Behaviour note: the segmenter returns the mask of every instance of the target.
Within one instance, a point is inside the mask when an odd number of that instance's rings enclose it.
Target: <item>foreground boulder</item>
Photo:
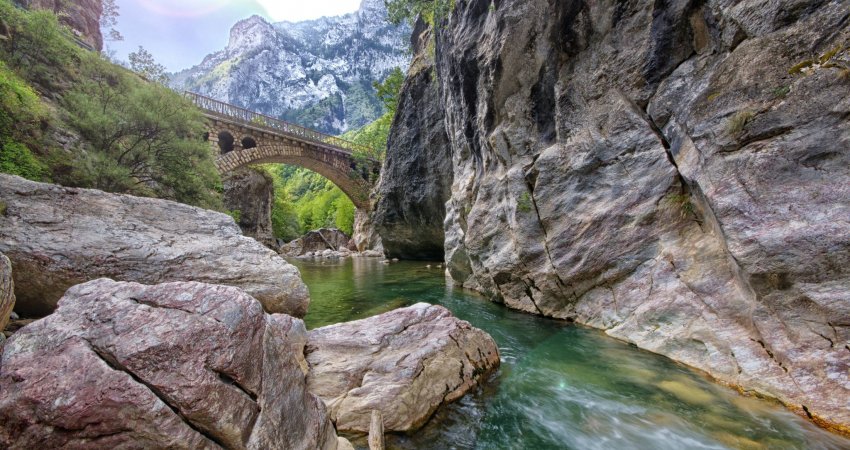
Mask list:
[[[190,282],[151,286],[101,279],[70,288],[55,313],[20,330],[5,345],[0,362],[0,448],[120,448],[337,449],[337,437],[321,401],[306,391],[306,363],[302,355],[307,335],[302,321],[285,315],[266,315],[258,302],[237,288]]]
[[[15,304],[14,284],[12,274],[12,268],[11,263],[6,256],[0,253],[0,334],[4,330],[9,321],[10,316],[13,311]]]
[[[239,287],[259,301],[268,312],[304,316],[309,303],[309,294],[296,268],[256,241],[243,236],[233,220],[227,215],[169,201],[112,194],[94,190],[68,188],[28,181],[14,176],[0,175],[0,200],[7,205],[4,214],[0,214],[0,248],[13,262],[17,299],[17,311],[25,316],[41,316],[51,313],[59,299],[70,286],[101,277],[151,284],[173,281],[198,281]]]
[[[321,253],[327,250],[334,251],[348,250],[350,239],[346,234],[337,229],[324,229],[314,230],[307,233],[303,236],[281,246],[280,253],[287,256],[294,257],[301,256],[310,253]]]
[[[339,431],[365,433],[369,431],[372,410],[378,410],[383,414],[385,431],[412,431],[422,426],[440,405],[458,399],[499,366],[500,360],[497,345],[488,334],[455,317],[445,308],[422,303],[366,319],[324,327],[309,332],[306,356],[311,369],[308,378],[309,390],[324,400]]]

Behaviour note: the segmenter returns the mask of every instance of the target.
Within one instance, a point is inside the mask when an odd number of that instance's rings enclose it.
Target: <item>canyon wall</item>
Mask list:
[[[103,38],[100,27],[100,20],[102,12],[102,0],[16,0],[14,1],[29,9],[42,9],[50,11],[56,14],[62,24],[69,26],[80,39],[99,52],[103,47]]]
[[[409,115],[423,120],[437,110],[449,141],[447,149],[420,128],[417,137],[395,123],[390,142],[410,141],[405,147],[390,145],[379,193],[385,205],[387,189],[418,165],[417,173],[440,172],[446,162],[436,155],[451,154],[451,196],[442,212],[435,208],[425,222],[444,222],[445,255],[450,275],[456,282],[521,311],[585,323],[605,330],[608,334],[703,370],[722,382],[777,399],[822,425],[850,432],[850,173],[850,1],[798,0],[673,0],[654,2],[524,0],[458,0],[454,12],[439,25],[433,52],[438,96],[419,88],[415,75],[406,82],[396,121]],[[406,169],[390,167],[402,157]],[[423,221],[407,219],[413,230]],[[437,189],[429,201],[441,199]]]

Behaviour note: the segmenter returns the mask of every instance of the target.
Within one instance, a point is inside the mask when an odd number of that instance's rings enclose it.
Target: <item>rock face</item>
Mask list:
[[[42,9],[50,11],[57,15],[61,23],[68,26],[87,44],[97,51],[103,50],[103,38],[100,26],[100,20],[102,12],[102,0],[17,0],[15,1],[29,9]]]
[[[240,230],[229,216],[169,201],[112,194],[94,190],[66,188],[28,181],[14,176],[0,175],[0,201],[7,203],[6,213],[0,216],[0,250],[13,262],[18,312],[27,317],[49,315],[58,300],[70,286],[101,277],[152,284],[171,281],[198,281],[236,286],[258,299],[269,312],[281,312],[300,317],[307,313],[309,294],[296,268],[256,241],[241,235]]]
[[[396,26],[389,25],[383,0],[363,0],[358,11],[350,14],[294,23],[290,22],[270,23],[257,15],[234,24],[227,48],[207,56],[199,65],[173,75],[171,85],[179,90],[190,90],[239,106],[335,135],[350,129],[356,129],[380,117],[383,111],[371,82],[383,80],[393,68],[407,66],[409,58],[405,41],[410,29],[406,25]]]
[[[5,343],[0,368],[0,445],[4,448],[118,448],[337,449],[337,436],[321,401],[306,390],[306,365],[302,354],[307,335],[302,321],[283,315],[266,315],[258,302],[237,288],[196,283],[173,283],[151,286],[100,279],[71,288],[61,301],[55,313],[22,329]]]
[[[0,334],[6,328],[15,305],[16,299],[14,292],[14,285],[11,262],[4,254],[0,253]]]
[[[332,251],[347,250],[350,239],[346,234],[337,229],[323,229],[311,231],[301,237],[283,245],[280,250],[280,253],[292,257],[304,255],[308,253],[320,253],[328,250]]]
[[[324,400],[339,431],[365,433],[369,432],[372,410],[382,411],[385,431],[413,431],[422,426],[440,405],[458,399],[499,366],[498,347],[488,334],[454,317],[443,307],[421,303],[367,319],[323,327],[309,332],[306,355],[310,368],[308,383],[309,390]]]
[[[425,109],[444,110],[453,166],[452,196],[446,209],[446,258],[452,278],[516,309],[559,318],[568,318],[607,330],[608,334],[704,370],[724,382],[777,398],[823,425],[850,431],[850,211],[850,57],[847,1],[681,0],[664,2],[460,0],[436,38],[437,69],[442,92],[439,104]],[[432,156],[422,155],[421,164],[428,164]]]
[[[451,195],[452,171],[451,151],[443,122],[444,112],[439,103],[440,92],[433,57],[426,50],[433,37],[420,20],[414,31],[411,44],[417,52],[400,95],[398,111],[391,128],[387,154],[382,170],[382,180],[376,190],[378,199],[373,215],[374,228],[382,238],[383,247],[388,256],[407,259],[442,260],[444,255],[444,233],[445,203]]]
[[[238,211],[238,224],[244,235],[254,238],[265,245],[274,248],[276,243],[273,233],[271,214],[274,198],[274,182],[262,171],[245,168],[227,174],[223,181],[224,187],[224,206],[231,211]]]

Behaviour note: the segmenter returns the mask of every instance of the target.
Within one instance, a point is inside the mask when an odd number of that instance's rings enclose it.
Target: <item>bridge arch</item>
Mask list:
[[[348,155],[342,155],[330,150],[321,150],[306,148],[302,146],[280,142],[271,144],[259,145],[257,147],[230,152],[217,157],[216,164],[220,172],[227,173],[242,167],[255,164],[277,163],[298,166],[318,173],[328,179],[342,190],[351,200],[358,209],[369,210],[369,193],[372,185],[364,178],[361,170]]]
[[[376,160],[355,157],[354,152],[371,150],[334,136],[324,134],[193,93],[184,94],[201,109],[209,127],[207,135],[213,151],[217,156],[216,165],[222,175],[251,164],[278,163],[300,166],[318,173],[337,185],[351,200],[357,209],[366,211],[370,209],[369,194],[381,166]]]

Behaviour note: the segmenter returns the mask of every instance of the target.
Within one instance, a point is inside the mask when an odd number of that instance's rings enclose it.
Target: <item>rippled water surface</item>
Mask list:
[[[444,305],[457,316],[490,333],[498,343],[502,359],[501,369],[483,387],[439,411],[423,429],[411,436],[387,436],[389,449],[702,449],[850,449],[850,441],[825,431],[771,402],[741,396],[731,390],[711,382],[696,371],[608,337],[596,330],[515,312],[462,290],[447,287],[441,268],[426,268],[426,263],[401,262],[386,266],[373,259],[357,259],[345,261],[294,261],[310,289],[312,301],[306,321],[309,328],[363,318],[419,302]]]

